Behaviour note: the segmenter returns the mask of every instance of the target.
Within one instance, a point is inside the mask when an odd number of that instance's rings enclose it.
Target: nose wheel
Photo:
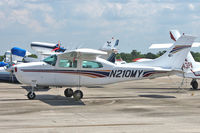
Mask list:
[[[74,91],[70,88],[66,88],[68,89],[65,89],[64,94],[66,97],[72,97],[72,95],[75,100],[79,100],[83,98],[83,92],[81,90],[77,90],[73,92]]]
[[[37,96],[36,95],[34,92],[29,92],[27,95],[28,99],[32,100],[33,99]]]

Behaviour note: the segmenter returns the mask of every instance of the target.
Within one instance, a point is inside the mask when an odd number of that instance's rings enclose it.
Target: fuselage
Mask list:
[[[34,82],[38,85],[45,86],[88,86],[108,84],[119,82],[133,80],[138,80],[148,78],[152,78],[164,76],[168,75],[171,73],[164,71],[155,71],[155,67],[143,66],[139,66],[131,64],[126,64],[116,65],[112,63],[100,58],[96,58],[95,60],[91,61],[81,60],[77,60],[76,62],[76,66],[72,67],[66,66],[62,64],[66,63],[62,59],[58,59],[56,63],[56,64],[53,65],[48,63],[43,62],[25,63],[20,64],[15,66],[15,74],[18,80],[22,83],[30,85]]]

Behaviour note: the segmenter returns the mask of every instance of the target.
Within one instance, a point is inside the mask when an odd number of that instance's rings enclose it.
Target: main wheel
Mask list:
[[[37,96],[36,95],[34,92],[29,92],[27,95],[28,99],[32,100],[33,99]]]
[[[67,97],[71,97],[73,94],[73,90],[71,88],[67,88],[66,90],[65,88],[64,95]]]
[[[195,81],[192,81],[191,84],[193,89],[197,90],[198,88],[198,83],[195,79]]]
[[[79,100],[83,98],[83,92],[80,90],[76,90],[73,95],[73,96],[75,100]]]

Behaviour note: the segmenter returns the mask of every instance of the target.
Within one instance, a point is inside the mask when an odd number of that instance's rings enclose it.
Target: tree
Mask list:
[[[5,56],[0,56],[0,61],[3,61],[4,57]]]
[[[33,54],[27,56],[33,58],[38,58],[37,55]]]

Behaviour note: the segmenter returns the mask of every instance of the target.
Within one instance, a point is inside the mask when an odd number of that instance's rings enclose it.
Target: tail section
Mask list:
[[[116,41],[112,36],[112,39],[111,40],[106,42],[100,49],[101,50],[108,52],[112,52],[113,50],[117,50],[117,47],[119,43],[119,42],[118,38]]]
[[[177,30],[171,30],[170,33],[170,38],[175,41],[177,41],[181,36],[180,32]]]
[[[107,52],[107,55],[100,56],[102,57],[100,58],[106,59],[111,62],[114,63],[115,63],[115,58],[117,51],[117,47],[119,43],[119,42],[118,38],[116,41],[112,36],[112,39],[111,40],[106,42],[100,49],[101,50]]]
[[[185,72],[189,72],[193,69],[199,68],[199,64],[197,61],[196,63],[191,53],[189,52],[182,66],[182,70]]]
[[[163,68],[179,69],[181,68],[184,61],[190,50],[191,46],[194,41],[196,37],[187,35],[183,35],[178,38],[178,40],[174,43],[175,44],[171,46],[164,55],[154,60],[153,61],[154,66],[165,67]]]

